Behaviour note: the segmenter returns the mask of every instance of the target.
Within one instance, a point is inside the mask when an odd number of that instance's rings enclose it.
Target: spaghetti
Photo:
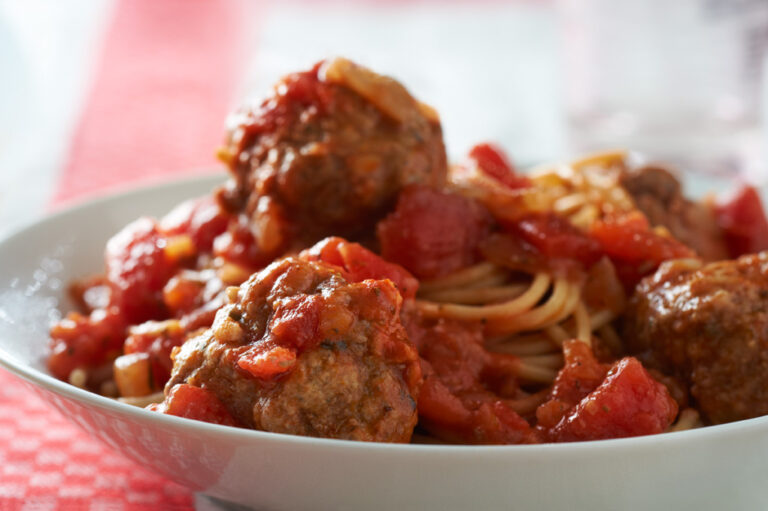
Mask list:
[[[492,352],[516,357],[518,361],[514,368],[513,376],[533,392],[505,402],[519,414],[531,414],[546,401],[548,392],[567,362],[563,354],[564,344],[573,338],[591,347],[595,341],[607,352],[619,353],[623,351],[622,342],[611,324],[623,311],[626,297],[613,265],[607,259],[591,268],[590,275],[580,272],[563,274],[549,269],[523,271],[518,267],[507,267],[487,260],[434,279],[421,281],[416,307],[423,316],[449,321],[474,322],[482,325],[485,347]],[[626,153],[618,151],[596,155],[567,164],[537,169],[530,174],[531,186],[521,189],[509,189],[483,172],[479,165],[468,172],[466,167],[452,173],[452,183],[461,193],[480,200],[502,221],[523,217],[528,213],[551,211],[568,219],[571,224],[587,232],[599,221],[637,211],[630,196],[619,184],[620,173],[626,170]],[[697,419],[687,410],[669,430],[676,431],[697,426]],[[595,300],[585,288],[586,281],[603,282],[603,300]]]

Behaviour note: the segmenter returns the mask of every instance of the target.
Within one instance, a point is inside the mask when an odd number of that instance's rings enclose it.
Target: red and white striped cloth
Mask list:
[[[325,55],[341,53],[401,77],[418,95],[434,103],[442,111],[449,147],[460,153],[479,137],[502,140],[524,159],[538,159],[556,154],[562,139],[551,98],[555,93],[552,19],[546,3],[458,2],[447,6],[434,2],[366,2],[353,7],[340,3],[295,3],[275,5],[225,0],[112,0],[99,3],[81,0],[59,5],[55,1],[35,0],[22,3],[0,2],[0,32],[9,25],[21,41],[21,73],[1,77],[12,91],[30,88],[29,102],[0,115],[0,150],[0,166],[0,233],[27,219],[114,188],[214,168],[214,150],[221,141],[225,116],[248,89],[264,89],[283,72],[304,68]],[[217,506],[121,457],[68,422],[12,376],[0,370],[0,510],[37,510],[80,509],[98,511],[210,508]],[[499,115],[497,104],[508,105],[509,115]],[[14,49],[3,48],[0,36],[0,56]],[[5,147],[3,137],[16,137]],[[515,97],[526,97],[515,107]]]
[[[229,1],[143,0],[119,0],[111,8],[111,16],[97,22],[108,23],[94,66],[87,94],[66,155],[59,166],[50,166],[52,186],[47,204],[53,207],[138,181],[171,176],[214,165],[213,151],[222,138],[222,123],[243,76],[238,65],[244,61],[243,14],[249,9],[243,4]],[[0,376],[0,510],[48,510],[65,509],[102,510],[191,509],[195,500],[190,491],[143,468],[108,449],[55,412],[13,377],[3,372]]]

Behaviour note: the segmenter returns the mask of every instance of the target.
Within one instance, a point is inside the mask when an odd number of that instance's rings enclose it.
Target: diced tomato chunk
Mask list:
[[[400,194],[395,211],[377,225],[377,234],[381,245],[382,255],[386,260],[398,263],[420,278],[433,278],[453,272],[474,263],[477,258],[478,244],[490,233],[491,215],[478,203],[462,196],[437,190],[423,185],[414,185],[406,188]]]
[[[695,253],[689,248],[674,238],[660,235],[651,230],[646,218],[640,212],[634,212],[617,219],[595,222],[590,234],[599,242],[604,252],[613,259],[637,263],[652,262],[657,265],[669,259],[695,257]]]
[[[292,370],[296,363],[296,352],[292,349],[279,346],[275,346],[265,351],[260,349],[252,349],[247,351],[241,355],[237,362],[239,367],[256,378],[267,381],[271,380],[279,376]]]
[[[187,384],[177,384],[170,390],[163,403],[156,405],[150,405],[148,409],[166,414],[223,425],[237,426],[238,424],[218,397],[212,391]]]
[[[589,267],[601,258],[602,252],[600,244],[585,233],[571,224],[568,220],[553,213],[538,213],[524,216],[505,226],[509,231],[534,247],[548,259],[574,259]]]
[[[339,268],[346,271],[344,258],[340,250],[340,246],[350,243],[339,237],[328,237],[318,242],[310,248],[305,250],[300,253],[300,258],[310,261],[319,261]]]
[[[480,250],[486,260],[508,269],[532,273],[550,268],[552,260],[548,260],[534,247],[517,236],[503,233],[496,232],[489,235],[480,245]]]
[[[317,334],[321,311],[324,306],[320,295],[297,295],[283,300],[277,305],[269,325],[270,330],[280,344],[295,349],[302,350],[310,348],[313,343],[318,341]]]
[[[474,414],[472,429],[476,431],[480,430],[484,431],[484,442],[499,444],[512,444],[537,443],[541,441],[536,432],[525,419],[524,419],[502,400],[483,403]]]
[[[87,369],[97,367],[110,362],[120,354],[125,335],[125,321],[116,309],[112,308],[106,311],[101,309],[95,310],[88,317],[78,313],[71,313],[65,318],[54,325],[50,331],[50,355],[47,361],[48,367],[52,374],[59,379],[67,380],[73,369],[80,368]]]
[[[538,433],[505,402],[518,390],[515,380],[515,370],[519,363],[519,359],[510,355],[490,352],[484,348],[481,327],[445,322],[440,322],[435,325],[409,325],[409,334],[419,348],[425,378],[418,400],[419,418],[421,425],[433,435],[446,441],[479,444],[534,443],[539,441]]]
[[[598,362],[589,346],[584,342],[574,339],[564,342],[563,349],[565,364],[558,374],[551,391],[551,396],[558,400],[573,404],[577,403],[601,384],[608,371],[608,367]]]
[[[599,220],[594,223],[589,234],[598,241],[606,255],[613,261],[620,279],[624,284],[626,288],[631,290],[641,278],[653,272],[663,262],[671,259],[696,257],[695,252],[685,245],[671,237],[661,235],[651,230],[647,220],[641,212],[633,212],[618,218]]]
[[[604,381],[593,391],[584,398],[549,431],[550,440],[558,442],[592,440],[636,436],[661,433],[671,424],[677,415],[678,407],[663,384],[655,381],[634,357],[627,357],[613,364]]]
[[[111,303],[118,307],[129,323],[139,323],[149,319],[157,319],[164,315],[165,309],[162,297],[162,288],[176,269],[165,253],[164,248],[165,239],[158,229],[154,221],[148,218],[140,218],[124,228],[107,242],[106,257],[107,280],[112,288]]]
[[[578,340],[573,339],[565,342],[563,346],[563,350],[565,361],[564,367],[560,370],[551,390],[548,401],[539,407],[536,413],[539,428],[550,428],[555,426],[563,417],[569,411],[602,383],[608,370],[608,366],[599,363],[588,345]]]
[[[459,428],[463,425],[469,423],[471,416],[470,412],[456,395],[452,394],[448,388],[434,375],[429,375],[424,381],[419,394],[419,413],[422,420],[427,419],[439,424],[444,428],[451,429]]]
[[[425,379],[419,395],[419,416],[421,424],[433,435],[445,441],[478,444],[507,444],[538,443],[540,439],[536,431],[503,400],[489,398],[478,402],[470,409],[467,403],[448,389],[435,375]]]
[[[718,206],[715,211],[718,222],[723,232],[727,247],[732,258],[736,258],[745,254],[757,253],[763,250],[768,250],[768,221],[760,198],[755,188],[751,186],[744,186],[737,194],[728,201]]]
[[[226,230],[228,222],[228,216],[221,208],[213,196],[205,196],[199,198],[186,201],[177,206],[160,220],[160,229],[164,234],[171,235],[187,234],[192,238],[198,250],[202,252],[210,252],[214,239]]]
[[[330,237],[319,242],[309,249],[302,251],[300,257],[306,260],[315,261],[321,261],[340,268],[351,282],[360,282],[367,279],[381,280],[388,279],[392,281],[404,299],[409,299],[415,297],[418,286],[418,282],[408,271],[398,264],[389,262],[357,243],[349,242],[339,237]]]
[[[406,299],[414,297],[418,288],[418,281],[406,270],[401,266],[387,261],[356,243],[347,243],[339,246],[339,251],[345,263],[345,267],[354,282],[360,282],[367,279],[381,280],[388,279],[392,281],[402,296]]]
[[[484,143],[474,146],[469,153],[469,158],[474,161],[480,171],[489,176],[495,179],[510,189],[525,188],[531,186],[531,181],[527,176],[521,175],[516,173],[513,166],[502,150],[498,147],[489,143]]]

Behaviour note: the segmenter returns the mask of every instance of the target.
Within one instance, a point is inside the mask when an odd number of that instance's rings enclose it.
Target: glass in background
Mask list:
[[[738,176],[763,184],[768,182],[768,139],[760,125],[765,122],[761,100],[768,99],[763,76],[768,44],[768,0],[561,0],[558,5],[561,27],[569,146],[572,151],[583,152],[598,149],[624,147],[638,151],[651,159],[670,162],[685,171],[728,177]]]

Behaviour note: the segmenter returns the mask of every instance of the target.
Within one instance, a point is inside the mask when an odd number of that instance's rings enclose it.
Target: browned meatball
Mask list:
[[[200,336],[185,343],[174,356],[173,374],[166,388],[167,395],[176,384],[184,383],[212,391],[239,423],[259,430],[320,437],[387,442],[409,442],[417,419],[416,402],[421,375],[417,352],[409,340],[400,321],[400,295],[390,280],[368,280],[357,283],[349,283],[339,271],[325,264],[289,258],[274,263],[252,277],[237,290],[230,287],[230,303],[218,311],[213,327]]]
[[[663,264],[656,273],[641,282],[630,302],[623,329],[629,347],[651,366],[676,377],[689,385],[691,395],[705,417],[715,424],[768,414],[768,251],[734,260],[708,264],[702,267],[694,261],[671,261]]]
[[[675,238],[695,250],[697,254],[707,261],[723,260],[729,257],[721,231],[710,206],[704,203],[691,201],[683,197],[681,185],[675,176],[663,167],[650,165],[625,172],[621,179],[622,186],[630,193],[639,209],[646,215],[653,226],[665,226]]]
[[[224,194],[224,202],[231,209],[245,209],[253,217],[256,228],[265,231],[260,237],[275,235],[272,218],[284,219],[293,233],[277,233],[309,244],[328,235],[354,236],[371,228],[393,203],[399,190],[406,184],[417,183],[439,186],[445,181],[446,159],[440,123],[435,111],[413,98],[402,85],[390,78],[378,75],[347,60],[341,58],[319,63],[309,71],[288,75],[277,84],[272,95],[257,106],[244,109],[235,117],[224,154],[235,177],[234,186]]]

